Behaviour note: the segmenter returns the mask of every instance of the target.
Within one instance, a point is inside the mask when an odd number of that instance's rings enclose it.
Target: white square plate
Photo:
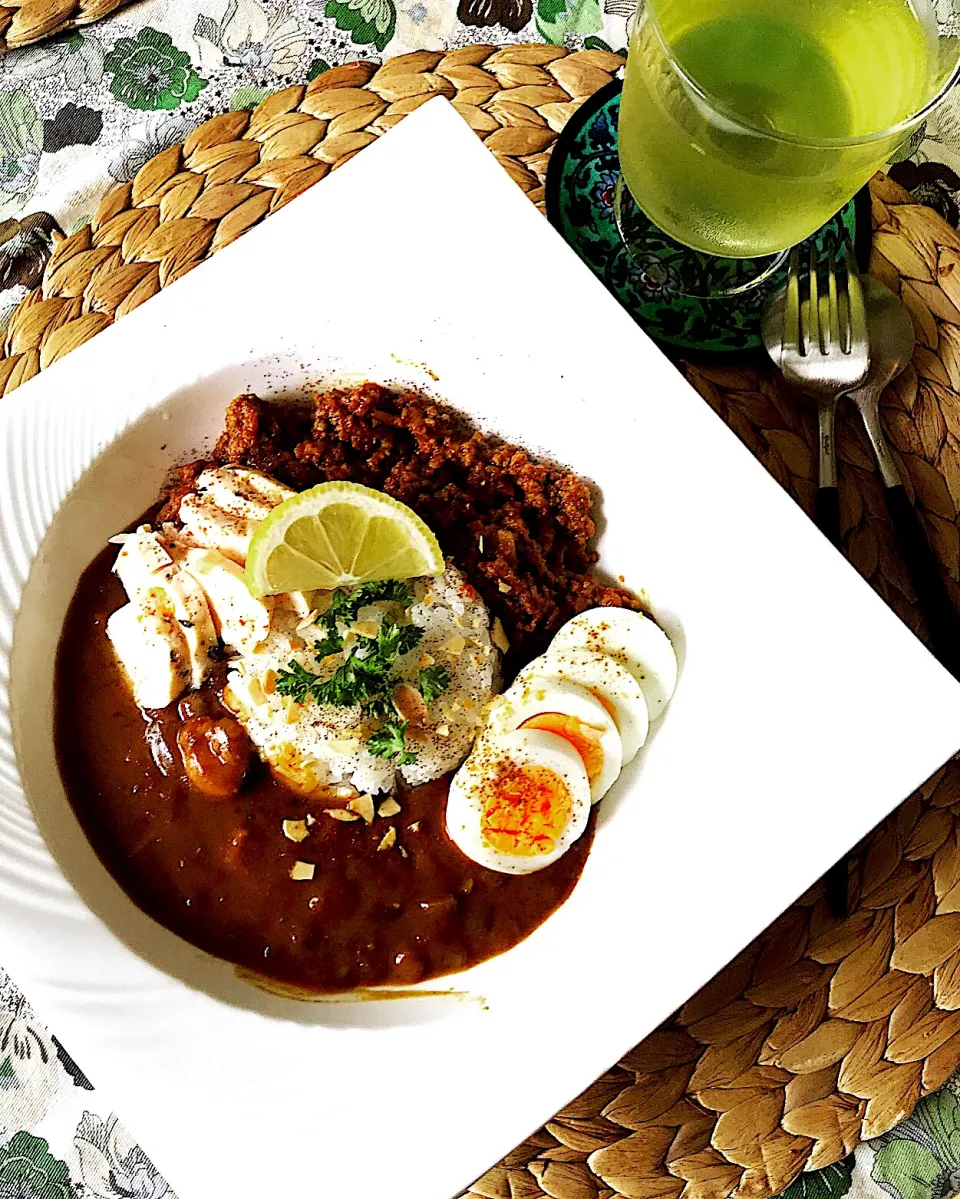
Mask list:
[[[555,1112],[703,983],[843,852],[960,746],[960,690],[574,257],[446,103],[434,100],[334,176],[1,403],[0,420],[0,640],[4,713],[0,736],[0,957],[91,1076],[111,1097],[183,1198],[289,1195],[448,1199]],[[103,871],[78,832],[52,764],[51,654],[75,578],[105,539],[150,503],[169,464],[215,435],[227,400],[246,387],[271,395],[339,374],[427,383],[435,371],[434,390],[487,426],[595,480],[602,497],[602,565],[648,595],[681,648],[681,683],[655,738],[607,800],[587,869],[569,902],[525,943],[455,982],[488,1002],[329,1007],[267,1000],[139,915]]]

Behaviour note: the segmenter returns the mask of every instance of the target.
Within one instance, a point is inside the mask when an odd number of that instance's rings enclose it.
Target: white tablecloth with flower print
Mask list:
[[[415,49],[451,48],[477,41],[502,43],[529,39],[623,50],[634,0],[146,0],[105,21],[0,59],[0,328],[22,295],[39,280],[47,252],[45,241],[20,227],[20,217],[43,212],[39,227],[70,232],[88,219],[100,197],[114,182],[129,180],[148,159],[218,112],[253,105],[271,90],[312,78],[331,66],[355,57],[380,59]],[[132,1139],[54,1034],[40,1023],[13,981],[0,970],[0,1199],[174,1199],[172,1187]],[[960,1083],[956,1078],[927,1100],[900,1127],[837,1166],[803,1177],[789,1189],[790,1199],[832,1199],[843,1194],[908,1199],[949,1199],[960,1191]],[[904,149],[892,175],[957,225],[960,215],[960,93]],[[149,1128],[140,1132],[149,1147]]]

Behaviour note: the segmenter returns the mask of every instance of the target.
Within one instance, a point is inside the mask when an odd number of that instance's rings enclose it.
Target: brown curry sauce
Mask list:
[[[206,796],[188,782],[176,741],[184,713],[226,714],[218,698],[225,670],[178,704],[145,713],[135,704],[104,629],[108,616],[126,602],[123,588],[110,570],[117,550],[110,545],[85,570],[67,613],[56,660],[55,738],[60,769],[70,802],[93,846],[110,873],[144,912],[189,942],[218,957],[289,985],[326,992],[380,985],[405,985],[465,968],[508,949],[529,935],[573,891],[591,844],[594,824],[556,864],[528,876],[509,876],[490,871],[467,859],[448,839],[444,826],[447,779],[397,793],[401,810],[395,817],[347,823],[330,818],[279,781],[256,757],[239,793],[229,800]],[[283,836],[282,820],[303,818],[315,816],[308,838],[298,844]],[[313,881],[293,881],[289,870],[297,860],[317,864]],[[390,825],[396,829],[396,845],[388,850],[377,849]]]

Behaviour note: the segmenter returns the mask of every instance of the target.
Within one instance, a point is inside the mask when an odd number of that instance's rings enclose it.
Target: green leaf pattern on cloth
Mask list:
[[[358,45],[374,45],[382,52],[392,38],[396,24],[396,9],[392,0],[327,0],[324,11],[326,16],[333,19],[339,29],[351,33],[352,41]]]
[[[911,1116],[882,1138],[873,1162],[872,1178],[895,1199],[949,1199],[960,1192],[960,1101],[949,1083],[945,1088],[921,1101]]]
[[[141,30],[136,38],[125,38],[118,41],[104,60],[104,69],[112,75],[110,90],[114,96],[129,107],[142,110],[173,109],[196,98],[208,82],[194,71],[188,54],[174,47],[170,35],[148,27]]]
[[[782,1199],[839,1199],[850,1190],[854,1165],[854,1159],[852,1155],[840,1162],[816,1171],[801,1174],[783,1194]]]
[[[543,40],[556,44],[565,44],[570,37],[583,36],[596,33],[604,27],[598,0],[538,0],[535,17],[537,32]]]
[[[0,1151],[0,1197],[12,1196],[16,1199],[76,1199],[76,1192],[71,1184],[68,1167],[64,1161],[56,1159],[50,1154],[48,1141],[20,1130]]]
[[[24,91],[0,92],[0,219],[21,212],[34,192],[42,149],[43,128],[29,97]]]

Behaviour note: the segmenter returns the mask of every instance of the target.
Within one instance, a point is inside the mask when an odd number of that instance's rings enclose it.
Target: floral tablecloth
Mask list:
[[[116,181],[128,181],[149,158],[185,136],[194,125],[224,110],[251,106],[273,89],[305,81],[350,57],[383,58],[414,49],[452,48],[474,42],[539,41],[622,50],[634,0],[145,0],[98,24],[0,59],[0,328],[26,290],[38,282],[49,247],[41,232],[57,227],[68,233],[88,219],[101,195]],[[172,1187],[110,1111],[109,1105],[53,1033],[39,1021],[15,983],[0,970],[0,1199],[175,1199]],[[910,1199],[948,1199],[960,1191],[960,1074],[891,1133],[861,1148],[847,1161],[801,1178],[787,1192],[791,1199],[834,1199],[842,1194]],[[956,225],[960,219],[960,90],[904,148],[890,173]],[[184,1194],[192,1196],[189,1179],[183,1179]]]

